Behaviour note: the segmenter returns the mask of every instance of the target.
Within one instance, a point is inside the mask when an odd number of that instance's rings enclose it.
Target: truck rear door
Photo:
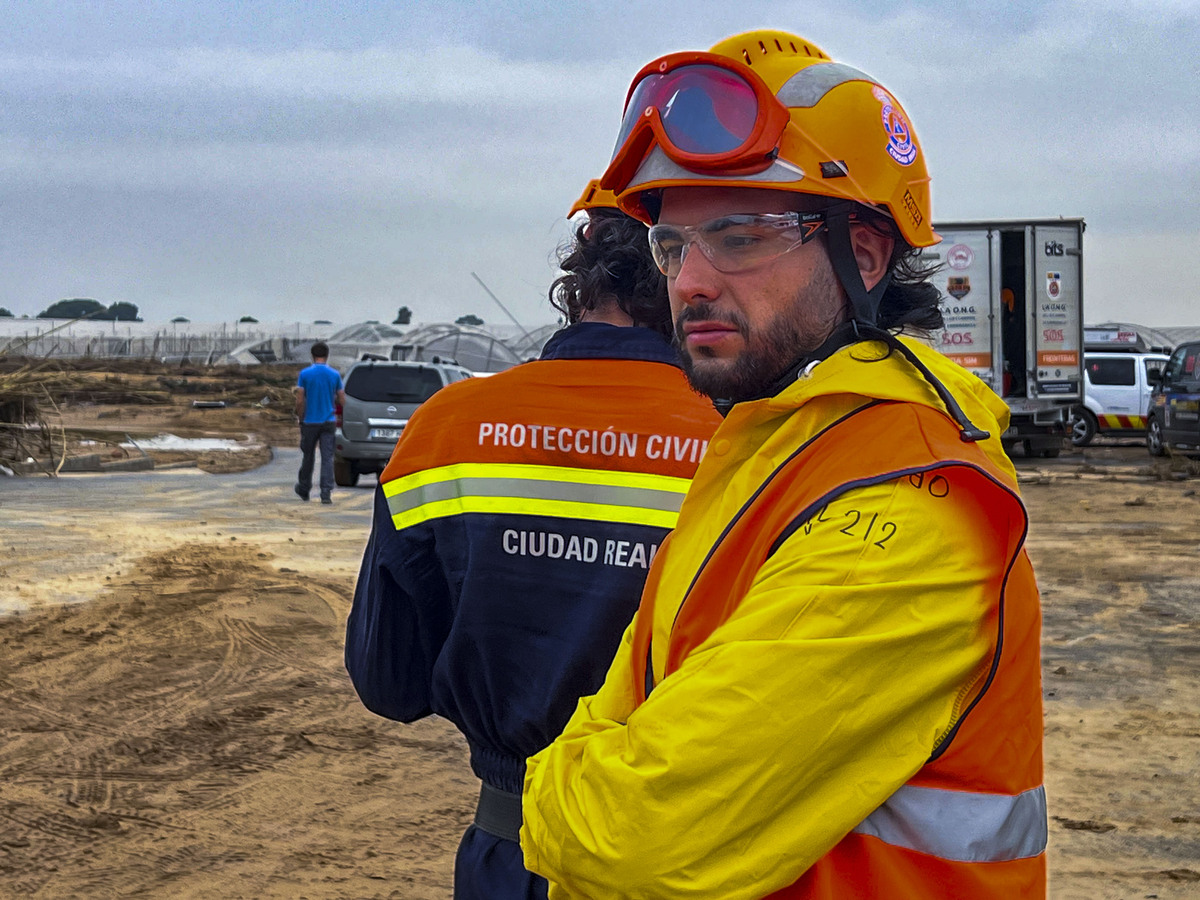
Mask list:
[[[1082,334],[1082,230],[1078,222],[1060,225],[1037,224],[1030,227],[1031,296],[1036,299],[1033,305],[1034,324],[1033,333],[1036,368],[1033,394],[1040,399],[1065,399],[1081,397]]]
[[[941,291],[944,328],[934,334],[935,346],[944,355],[975,374],[1003,395],[1000,375],[1002,364],[994,341],[992,309],[997,279],[994,274],[998,249],[993,247],[992,231],[986,227],[938,227],[943,241],[922,255],[942,266],[930,281]]]

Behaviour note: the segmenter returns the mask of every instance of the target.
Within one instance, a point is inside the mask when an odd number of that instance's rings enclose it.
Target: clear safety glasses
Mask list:
[[[713,53],[687,52],[667,55],[643,68],[634,79],[626,103],[625,112],[612,160],[602,180],[603,188],[619,192],[626,187],[653,145],[657,144],[674,162],[694,171],[718,170],[733,174],[744,174],[765,170],[776,156],[779,141],[791,118],[787,109],[754,71]]]
[[[792,212],[783,213],[726,215],[692,226],[654,225],[649,230],[649,241],[653,257],[660,271],[669,278],[677,277],[691,245],[695,244],[713,267],[723,273],[729,274],[748,270],[777,258],[806,243],[818,235],[825,227],[825,212]]]

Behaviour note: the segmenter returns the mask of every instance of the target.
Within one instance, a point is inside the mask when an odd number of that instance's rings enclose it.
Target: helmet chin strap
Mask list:
[[[853,250],[850,234],[850,216],[855,204],[839,202],[826,211],[826,224],[828,228],[828,253],[833,267],[851,303],[854,316],[836,327],[819,347],[790,364],[784,372],[755,397],[742,399],[762,399],[775,395],[795,381],[810,364],[825,359],[841,348],[868,340],[879,341],[903,355],[933,388],[960,429],[960,439],[965,442],[974,442],[987,439],[991,434],[972,423],[949,390],[929,370],[911,349],[898,340],[895,335],[877,325],[877,312],[883,295],[892,278],[889,271],[870,291],[865,287]],[[722,416],[726,416],[736,401],[729,399],[713,399],[714,406]]]
[[[850,300],[854,315],[853,319],[863,325],[876,326],[878,308],[891,279],[890,271],[869,291],[865,286],[854,254],[850,233],[850,218],[854,204],[845,202],[835,204],[826,211],[825,220],[828,232],[827,248],[830,260],[836,274]]]

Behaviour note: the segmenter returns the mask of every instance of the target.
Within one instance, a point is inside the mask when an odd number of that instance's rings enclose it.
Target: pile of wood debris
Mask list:
[[[44,361],[24,364],[0,371],[0,464],[8,468],[14,464],[31,458],[35,460],[58,460],[55,472],[65,458],[67,439],[60,423],[56,398],[75,388],[78,383],[72,374]]]
[[[30,468],[49,474],[57,473],[82,437],[97,440],[96,433],[83,434],[64,423],[64,413],[86,406],[111,408],[110,421],[118,427],[121,419],[137,417],[129,408],[212,406],[258,408],[259,414],[290,423],[297,366],[182,368],[151,360],[90,358],[76,360],[0,357],[0,465],[10,471]]]

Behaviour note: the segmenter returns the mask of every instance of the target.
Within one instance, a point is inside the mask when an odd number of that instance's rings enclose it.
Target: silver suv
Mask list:
[[[429,362],[389,361],[361,361],[352,365],[344,376],[345,404],[337,413],[334,466],[335,481],[338,486],[355,486],[361,474],[382,472],[403,429],[418,406],[447,384],[473,377],[470,371],[450,361],[435,359]]]

